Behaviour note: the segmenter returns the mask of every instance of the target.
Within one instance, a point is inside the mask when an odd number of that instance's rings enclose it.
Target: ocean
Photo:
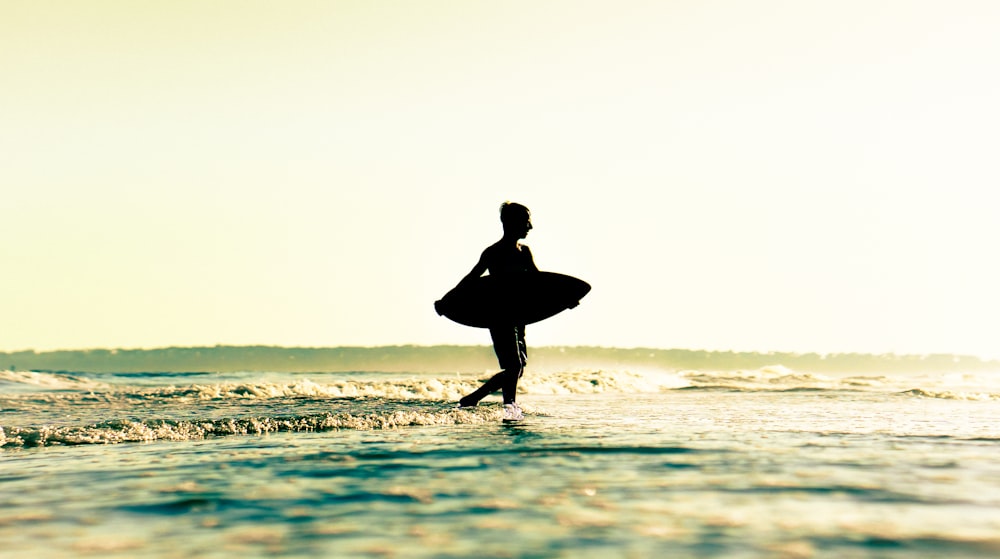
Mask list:
[[[0,558],[124,557],[133,558],[367,557],[408,558],[512,557],[563,558],[729,557],[836,558],[1000,557],[1000,372],[964,369],[958,363],[949,371],[805,371],[779,363],[755,368],[575,367],[533,368],[530,362],[517,396],[527,416],[521,423],[502,424],[499,395],[470,410],[453,409],[456,400],[494,371],[387,370],[166,372],[144,371],[1,371],[0,381]]]

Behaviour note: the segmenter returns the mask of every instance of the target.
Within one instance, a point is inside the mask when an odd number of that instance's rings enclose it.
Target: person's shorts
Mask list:
[[[501,369],[508,370],[518,368],[523,370],[527,362],[527,351],[525,337],[525,325],[510,327],[499,327],[489,328],[495,352]]]

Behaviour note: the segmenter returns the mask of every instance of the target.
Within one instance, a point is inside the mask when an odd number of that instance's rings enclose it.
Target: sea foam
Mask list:
[[[0,376],[0,409],[5,410],[0,427],[0,447],[19,447],[197,439],[225,435],[348,429],[389,429],[411,425],[430,425],[496,421],[500,410],[490,399],[475,410],[456,411],[451,407],[463,395],[475,390],[490,374],[415,374],[407,378],[391,378],[372,373],[351,378],[335,373],[306,375],[281,382],[268,380],[269,374],[251,373],[237,381],[150,386],[117,381],[108,376],[91,378],[84,374],[1,371]],[[752,370],[721,371],[589,370],[526,373],[519,384],[520,401],[530,407],[531,397],[669,393],[676,390],[744,393],[814,391],[894,393],[904,397],[977,402],[1000,401],[997,379],[989,375],[913,376],[841,376],[799,372],[779,365]],[[160,382],[172,382],[186,378],[166,376]]]
[[[283,432],[392,429],[410,426],[476,424],[499,421],[502,413],[497,406],[483,406],[468,410],[445,409],[436,411],[418,410],[396,410],[377,413],[325,413],[299,416],[245,417],[183,421],[152,419],[139,421],[123,420],[112,420],[84,426],[51,426],[0,428],[0,447],[29,447],[59,445],[111,444],[131,442],[186,441],[220,436],[255,435]]]

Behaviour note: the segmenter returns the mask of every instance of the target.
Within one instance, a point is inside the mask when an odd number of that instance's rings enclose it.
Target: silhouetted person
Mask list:
[[[500,217],[503,227],[503,238],[484,250],[479,261],[458,286],[474,281],[486,272],[500,281],[514,280],[518,274],[538,272],[531,253],[527,246],[520,244],[519,240],[524,238],[532,228],[529,209],[521,204],[506,202],[500,207]],[[525,339],[525,326],[521,324],[496,324],[489,328],[495,352],[502,370],[484,383],[479,389],[459,400],[459,407],[472,407],[488,395],[502,389],[505,420],[521,420],[523,415],[516,401],[517,382],[523,373],[527,358],[527,351]]]

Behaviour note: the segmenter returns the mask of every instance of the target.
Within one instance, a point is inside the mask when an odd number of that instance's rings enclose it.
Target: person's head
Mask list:
[[[529,209],[523,205],[507,201],[503,203],[500,208],[500,218],[504,228],[505,236],[514,236],[517,238],[524,238],[532,228]]]

